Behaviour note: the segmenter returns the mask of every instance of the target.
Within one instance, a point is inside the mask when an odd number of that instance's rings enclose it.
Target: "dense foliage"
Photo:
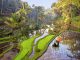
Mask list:
[[[53,23],[58,26],[57,27],[58,32],[64,30],[68,30],[79,31],[80,29],[80,17],[79,19],[80,15],[80,1],[78,0],[60,0],[56,3],[54,3],[53,2],[52,7],[53,12],[59,15],[57,20],[55,20],[57,21]],[[76,25],[76,23],[77,23],[77,24]]]
[[[45,8],[41,6],[37,6],[33,5],[32,7],[29,6],[27,2],[23,2],[20,0],[0,0],[0,57],[4,55],[6,52],[10,51],[10,50],[15,48],[16,50],[20,50],[16,53],[20,52],[19,53],[14,59],[16,60],[20,60],[24,59],[24,60],[28,59],[30,60],[34,59],[33,60],[37,58],[45,51],[52,40],[53,36],[55,39],[56,34],[58,33],[58,34],[63,32],[64,31],[68,30],[73,31],[80,32],[80,1],[78,0],[58,0],[58,2],[57,3],[53,3],[51,7],[51,9],[45,9]],[[34,53],[35,52],[33,57],[29,58],[30,53],[31,55],[32,49],[34,49]],[[45,36],[39,39],[38,40],[36,39],[35,38],[39,37],[38,33],[39,34],[44,34],[42,35],[41,35],[42,37],[43,35]],[[34,44],[35,42],[33,41],[37,40],[36,44]],[[46,35],[47,33],[48,35],[48,36]],[[35,34],[33,33],[36,32]]]

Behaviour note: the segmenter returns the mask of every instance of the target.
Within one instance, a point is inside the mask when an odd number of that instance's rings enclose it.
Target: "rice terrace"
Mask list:
[[[80,0],[0,0],[0,60],[80,60]]]

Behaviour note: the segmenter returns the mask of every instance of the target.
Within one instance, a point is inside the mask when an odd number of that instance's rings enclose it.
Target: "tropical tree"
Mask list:
[[[80,7],[80,1],[78,0],[76,1],[76,0],[59,0],[58,3],[55,3],[55,5],[53,3],[54,7],[52,7],[53,10],[55,10],[55,8],[57,8],[56,11],[58,11],[59,13],[61,13],[60,19],[62,17],[62,19],[61,20],[63,20],[64,24],[63,24],[64,26],[63,26],[63,29],[68,30],[71,29],[71,27],[74,19],[73,18],[79,16],[80,14],[79,11],[80,11],[80,8],[79,7]],[[54,8],[54,7],[56,7]],[[54,12],[55,12],[55,11]],[[57,22],[58,22],[58,21]]]
[[[41,25],[41,23],[43,22],[45,15],[44,15],[44,8],[40,6],[35,6],[35,4],[32,9],[32,12],[29,14],[29,18],[30,18],[29,22],[31,22],[34,21],[35,22],[33,26],[35,27],[35,29],[39,29]],[[31,20],[31,21],[30,21]]]

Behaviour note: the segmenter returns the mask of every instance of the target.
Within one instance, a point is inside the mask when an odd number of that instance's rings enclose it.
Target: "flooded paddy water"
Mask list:
[[[45,53],[40,57],[37,60],[80,60],[80,38],[76,38],[75,39],[72,37],[73,39],[71,39],[69,38],[69,39],[65,39],[59,44],[59,47],[53,47],[52,45],[54,44],[55,39],[49,45]],[[18,54],[19,51],[16,48],[12,49],[6,53],[4,54],[4,56],[1,57],[0,60],[13,60],[14,58]],[[36,43],[39,40],[39,38],[45,37],[46,35],[48,35],[47,30],[45,30],[44,34],[39,37],[35,39],[34,44],[36,44]],[[33,46],[33,51],[32,54],[29,56],[32,57],[34,55],[34,46]],[[7,45],[9,44],[9,45],[13,45],[8,43]],[[5,46],[6,44],[4,44]],[[34,35],[34,34],[33,34]],[[67,35],[67,34],[66,34]],[[69,36],[69,35],[68,35]],[[68,37],[67,37],[68,38]]]
[[[80,45],[79,47],[80,43],[80,40],[68,39],[69,40],[64,40],[60,43],[59,47],[53,47],[52,45],[54,44],[54,40],[51,42],[47,50],[38,60],[80,60]]]

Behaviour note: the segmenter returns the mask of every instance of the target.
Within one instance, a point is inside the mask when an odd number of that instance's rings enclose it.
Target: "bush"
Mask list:
[[[53,31],[51,30],[49,30],[49,34],[53,34]]]
[[[40,49],[38,48],[35,49],[36,52],[40,52]]]

